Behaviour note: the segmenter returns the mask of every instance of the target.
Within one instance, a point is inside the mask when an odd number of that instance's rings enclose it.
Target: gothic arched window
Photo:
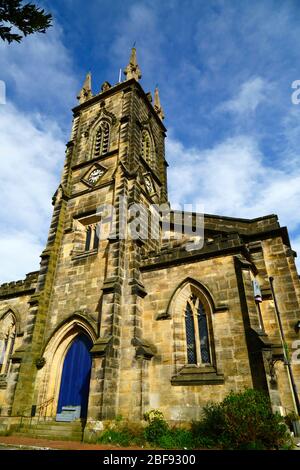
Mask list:
[[[205,308],[199,297],[193,293],[187,301],[184,315],[185,319],[186,344],[187,354],[187,362],[190,364],[211,364],[211,357],[209,339],[209,330]]]
[[[93,156],[94,158],[98,157],[103,154],[107,153],[109,149],[110,127],[108,123],[109,122],[103,121],[102,120],[96,132],[95,137],[94,143]]]
[[[9,371],[11,358],[14,348],[16,332],[16,325],[14,315],[10,312],[0,321],[0,374],[6,375]]]
[[[148,131],[146,130],[145,129],[142,133],[142,156],[150,165],[152,162],[152,148],[150,135]]]

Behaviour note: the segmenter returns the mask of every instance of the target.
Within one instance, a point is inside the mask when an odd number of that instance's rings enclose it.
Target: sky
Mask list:
[[[146,92],[152,91],[158,84],[167,127],[166,156],[168,163],[169,198],[173,206],[202,204],[205,213],[251,218],[277,213],[281,224],[288,227],[293,248],[300,253],[300,106],[292,102],[292,82],[300,80],[299,23],[300,1],[293,0],[146,0],[34,0],[36,4],[51,12],[54,18],[53,27],[45,33],[28,36],[19,44],[0,43],[0,78],[6,89],[6,104],[0,104],[0,283],[24,278],[26,273],[39,269],[39,257],[46,243],[52,211],[51,199],[59,183],[65,155],[65,146],[70,137],[72,109],[77,103],[76,97],[89,70],[92,74],[93,92],[98,93],[103,82],[117,83],[120,69],[127,65],[131,47],[136,44],[138,62],[143,74],[141,84]]]

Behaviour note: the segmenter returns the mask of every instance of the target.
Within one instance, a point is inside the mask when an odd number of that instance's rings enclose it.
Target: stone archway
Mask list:
[[[60,389],[58,402],[57,413],[61,415],[64,407],[76,407],[81,418],[86,418],[87,416],[88,400],[89,394],[92,359],[90,351],[93,343],[87,335],[83,333],[79,333],[70,345],[66,354],[64,360],[60,384]]]
[[[86,336],[92,345],[96,340],[96,335],[89,323],[83,319],[77,317],[65,323],[53,334],[46,347],[43,356],[45,361],[45,365],[42,369],[38,371],[36,384],[37,396],[37,412],[44,416],[54,418],[57,412],[64,362],[69,349],[76,338],[80,335]]]

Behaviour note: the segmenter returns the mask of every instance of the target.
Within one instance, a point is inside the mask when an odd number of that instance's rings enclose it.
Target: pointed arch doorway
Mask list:
[[[57,414],[61,413],[63,407],[73,406],[71,407],[79,406],[81,407],[80,416],[82,418],[86,418],[87,414],[89,390],[92,361],[90,351],[93,342],[86,335],[82,333],[75,337],[68,350],[65,357],[62,371],[60,387],[57,410]]]

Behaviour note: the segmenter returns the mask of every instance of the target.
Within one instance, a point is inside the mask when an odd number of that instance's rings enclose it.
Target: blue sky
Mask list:
[[[119,69],[126,67],[131,46],[136,43],[139,64],[143,75],[141,83],[146,91],[152,91],[158,83],[168,131],[166,154],[169,165],[169,193],[172,204],[202,203],[205,212],[238,217],[256,217],[272,213],[278,213],[281,224],[288,226],[294,248],[300,252],[300,107],[291,103],[292,81],[300,79],[299,22],[300,4],[298,0],[275,1],[197,0],[88,0],[35,0],[54,15],[54,27],[45,34],[28,37],[20,44],[0,44],[0,80],[6,81],[7,103],[0,106],[0,282],[23,278],[27,272],[38,269],[39,257],[47,237],[52,209],[51,198],[58,185],[71,125],[71,111],[87,70],[92,72],[94,94],[99,91],[102,83],[107,80],[113,84],[118,81]]]

